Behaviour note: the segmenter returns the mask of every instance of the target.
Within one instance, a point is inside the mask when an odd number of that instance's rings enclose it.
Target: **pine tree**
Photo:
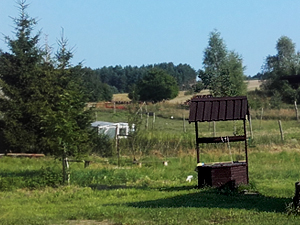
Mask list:
[[[4,124],[2,128],[4,135],[9,147],[9,150],[21,152],[40,152],[40,141],[42,134],[40,127],[40,110],[45,102],[36,100],[42,96],[41,92],[44,88],[40,86],[43,82],[46,75],[43,68],[43,52],[39,49],[38,44],[40,33],[32,36],[32,30],[36,24],[36,20],[29,17],[26,11],[27,6],[23,0],[19,2],[20,13],[19,18],[14,18],[16,39],[5,36],[10,52],[6,52],[0,51],[0,86],[3,93],[4,97],[0,99],[0,110],[2,113]]]
[[[36,35],[32,36],[32,31],[36,23],[35,19],[30,18],[26,12],[26,1],[19,1],[20,11],[20,18],[14,19],[16,26],[16,39],[6,38],[10,52],[6,52],[0,51],[0,86],[4,97],[0,99],[0,109],[3,120],[1,129],[8,146],[6,150],[11,150],[17,152],[39,152],[48,153],[57,156],[78,156],[86,152],[90,143],[89,138],[88,128],[90,121],[89,115],[84,110],[86,100],[84,92],[81,88],[81,82],[82,71],[80,65],[73,67],[69,64],[72,57],[71,51],[67,50],[67,42],[63,37],[59,43],[61,49],[56,53],[56,58],[50,59],[47,53],[38,47],[40,32]]]
[[[67,49],[67,40],[62,37],[59,43],[60,48],[56,55],[57,63],[54,73],[56,82],[53,91],[53,96],[46,113],[43,118],[43,128],[47,137],[52,141],[53,146],[53,150],[52,154],[58,157],[63,156],[74,156],[78,157],[86,152],[90,145],[88,128],[90,124],[90,116],[89,112],[84,110],[85,104],[87,97],[81,87],[82,79],[82,70],[81,65],[73,67],[70,64],[70,60],[73,56],[71,51]]]

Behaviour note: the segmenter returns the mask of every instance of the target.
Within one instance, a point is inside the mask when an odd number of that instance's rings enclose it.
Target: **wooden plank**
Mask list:
[[[227,137],[229,140],[229,142],[233,142],[244,141],[246,140],[246,137],[243,135],[239,136],[235,136],[223,137],[211,137],[199,138],[197,139],[197,143],[223,143],[221,142],[227,143]]]
[[[13,157],[45,157],[45,155],[43,154],[35,154],[21,153],[7,153],[6,156]]]

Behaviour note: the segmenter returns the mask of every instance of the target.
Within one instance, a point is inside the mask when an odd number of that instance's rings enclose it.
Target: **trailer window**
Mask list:
[[[120,128],[119,131],[119,136],[126,136],[126,128]]]

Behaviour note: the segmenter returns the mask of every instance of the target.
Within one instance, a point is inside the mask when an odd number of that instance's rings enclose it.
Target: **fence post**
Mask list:
[[[251,115],[249,115],[249,122],[250,130],[251,140],[253,140],[253,135],[252,124]]]
[[[281,136],[281,140],[284,141],[284,135],[282,127],[281,120],[278,120],[279,127]]]
[[[183,112],[183,132],[186,132],[185,120],[185,116]]]
[[[299,122],[298,110],[297,106],[297,102],[295,100],[294,102],[295,110],[297,122]]]
[[[146,128],[148,131],[149,119],[149,112],[147,113],[146,124]]]
[[[261,110],[260,124],[260,128],[261,130],[261,126],[263,117],[263,107]]]

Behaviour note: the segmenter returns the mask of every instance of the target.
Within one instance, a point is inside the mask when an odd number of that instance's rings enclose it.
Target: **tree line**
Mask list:
[[[197,71],[187,64],[183,64],[175,65],[171,62],[167,63],[162,63],[151,65],[143,65],[139,67],[135,66],[127,66],[123,67],[119,65],[117,66],[105,66],[101,68],[93,69],[87,67],[83,69],[84,73],[84,84],[89,94],[90,92],[89,101],[93,102],[98,101],[106,100],[107,101],[111,100],[112,94],[119,93],[129,93],[133,91],[134,85],[141,81],[145,77],[155,69],[163,70],[164,71],[175,79],[177,86],[179,90],[187,90],[191,88],[196,82],[197,75],[198,75]]]

